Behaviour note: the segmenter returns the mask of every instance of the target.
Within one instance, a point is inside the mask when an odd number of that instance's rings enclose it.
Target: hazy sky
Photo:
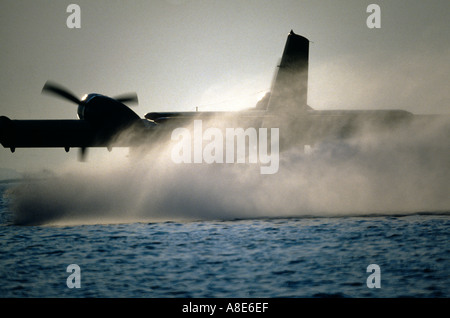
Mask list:
[[[268,90],[290,29],[310,39],[309,105],[317,109],[373,109],[400,108],[416,113],[450,113],[450,93],[448,89],[450,69],[450,1],[390,0],[297,1],[279,0],[202,1],[180,0],[138,1],[63,1],[0,1],[1,75],[0,93],[2,98],[0,113],[14,119],[76,119],[76,106],[48,95],[41,95],[42,86],[49,79],[58,82],[80,96],[92,92],[114,95],[134,91],[139,95],[139,106],[134,109],[141,116],[151,111],[194,110],[197,105],[202,110],[233,110],[254,105],[263,92]],[[63,149],[17,149],[15,154],[0,148],[0,168],[11,168],[21,171],[51,169],[67,161],[76,161],[76,150],[66,154]],[[67,7],[71,2],[81,6],[81,29],[69,29],[66,25]],[[368,29],[366,7],[373,2],[381,6],[381,29]]]

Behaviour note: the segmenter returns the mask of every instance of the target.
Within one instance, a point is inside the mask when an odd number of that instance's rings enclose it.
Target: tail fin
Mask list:
[[[272,86],[270,96],[267,107],[267,111],[273,113],[283,113],[287,115],[296,112],[306,111],[311,109],[307,104],[308,74],[309,44],[309,40],[302,36],[295,34],[292,30],[288,36],[279,68]]]

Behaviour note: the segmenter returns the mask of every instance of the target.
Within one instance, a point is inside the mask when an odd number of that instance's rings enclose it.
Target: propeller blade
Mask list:
[[[78,158],[80,162],[85,162],[86,160],[87,152],[87,148],[85,147],[81,147],[79,153]]]
[[[81,103],[80,99],[78,98],[72,93],[65,88],[56,84],[47,81],[42,90],[42,92],[51,93],[64,98],[73,102],[77,104]]]
[[[116,100],[123,103],[138,103],[138,97],[136,93],[126,93],[128,94],[123,94],[118,96],[112,97]]]

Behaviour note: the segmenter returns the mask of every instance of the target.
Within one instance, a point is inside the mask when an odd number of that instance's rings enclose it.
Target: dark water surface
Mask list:
[[[450,275],[449,214],[420,214],[392,216],[372,216],[280,218],[219,221],[140,223],[100,225],[52,226],[13,226],[7,198],[2,196],[0,219],[0,297],[305,297],[450,297]],[[80,269],[81,288],[67,288],[67,279],[71,273],[65,271],[70,264],[77,264]],[[372,273],[366,271],[370,263],[380,266],[380,288],[369,288],[366,281]]]

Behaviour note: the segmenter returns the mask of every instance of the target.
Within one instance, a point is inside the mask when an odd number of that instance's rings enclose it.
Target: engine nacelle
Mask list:
[[[92,93],[81,100],[77,110],[78,116],[81,120],[85,120],[100,128],[102,126],[115,126],[118,128],[123,128],[123,126],[127,126],[141,120],[139,116],[127,106],[120,102],[112,98],[99,94]]]

